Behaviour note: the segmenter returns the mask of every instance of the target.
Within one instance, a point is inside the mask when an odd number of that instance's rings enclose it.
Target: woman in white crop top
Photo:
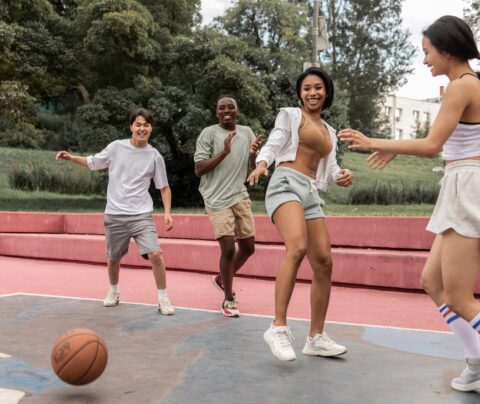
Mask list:
[[[469,64],[469,59],[480,59],[480,55],[470,28],[462,19],[446,15],[433,23],[423,33],[424,64],[429,67],[433,76],[446,75],[450,82],[442,101],[438,115],[425,139],[400,140],[371,139],[352,129],[340,131],[339,139],[348,143],[351,150],[372,150],[373,154],[368,158],[370,167],[381,170],[398,154],[434,157],[442,150],[446,166],[439,196],[427,229],[437,234],[422,273],[421,284],[436,304],[449,326],[460,339],[464,347],[467,366],[460,376],[452,380],[451,388],[461,391],[473,391],[480,388],[480,304],[474,297],[475,285],[480,269],[480,73],[475,73]]]
[[[282,108],[277,116],[274,127],[256,159],[257,166],[246,179],[252,184],[257,183],[260,175],[268,175],[268,168],[275,160],[276,168],[269,182],[265,198],[267,211],[283,239],[286,249],[286,253],[277,272],[275,288],[275,319],[264,334],[264,339],[277,359],[285,361],[294,360],[296,355],[291,344],[292,334],[287,322],[287,312],[299,268],[306,255],[313,272],[311,291],[311,315],[310,330],[302,353],[307,355],[322,356],[337,356],[346,353],[347,348],[331,340],[324,331],[325,320],[330,296],[332,267],[331,248],[329,233],[325,222],[324,203],[318,195],[317,189],[326,190],[329,183],[335,183],[340,186],[349,187],[352,182],[352,173],[338,166],[335,154],[337,140],[335,130],[321,118],[321,113],[333,104],[334,92],[333,81],[324,71],[316,67],[311,67],[298,76],[296,85],[297,95],[303,108]]]

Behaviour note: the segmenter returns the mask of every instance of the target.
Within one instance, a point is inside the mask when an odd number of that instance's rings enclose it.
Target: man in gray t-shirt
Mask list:
[[[199,190],[204,200],[205,206],[212,225],[215,237],[218,241],[221,249],[220,268],[220,273],[212,278],[212,283],[225,294],[221,310],[222,314],[229,317],[239,317],[236,297],[233,291],[233,276],[254,252],[254,243],[255,229],[250,199],[245,184],[249,162],[254,169],[256,153],[262,141],[255,136],[250,128],[236,124],[237,117],[239,112],[236,100],[230,96],[222,96],[217,100],[216,113],[219,123],[206,128],[201,133],[197,140],[196,149],[194,157],[195,165],[195,174],[201,178]],[[235,239],[238,243],[238,251],[235,247]]]
[[[171,192],[168,182],[164,160],[160,153],[148,143],[153,127],[153,114],[144,108],[138,108],[130,114],[131,138],[112,142],[101,152],[88,157],[73,155],[65,151],[58,152],[55,158],[69,161],[91,170],[107,169],[109,174],[104,224],[107,249],[110,289],[104,301],[104,307],[113,307],[119,303],[119,282],[120,260],[128,251],[130,239],[134,239],[141,255],[151,262],[157,290],[159,304],[158,309],[162,315],[174,315],[174,308],[167,295],[165,262],[158,240],[157,230],[152,216],[153,202],[148,191],[152,179],[160,191],[164,209],[164,224],[167,231],[171,229],[174,223],[171,214]]]

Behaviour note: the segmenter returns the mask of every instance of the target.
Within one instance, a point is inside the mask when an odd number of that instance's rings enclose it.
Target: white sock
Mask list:
[[[439,308],[440,313],[441,313],[448,325],[459,339],[462,344],[467,358],[476,359],[480,359],[480,337],[473,327],[473,322],[469,323],[454,312],[450,310],[446,304],[442,304]]]
[[[113,285],[110,285],[110,291],[114,293],[119,293],[119,285],[117,284]]]
[[[168,297],[167,293],[167,289],[159,289],[157,290],[158,296],[158,298],[159,302],[164,299]]]

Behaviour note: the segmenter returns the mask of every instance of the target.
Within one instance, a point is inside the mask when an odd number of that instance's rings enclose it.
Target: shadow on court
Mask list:
[[[19,403],[267,403],[479,403],[480,394],[453,392],[448,383],[463,369],[462,356],[452,334],[353,325],[327,324],[327,332],[338,342],[348,346],[349,352],[343,358],[329,359],[303,356],[301,352],[308,330],[308,322],[293,319],[290,323],[295,336],[294,347],[297,354],[297,361],[283,363],[273,358],[263,339],[263,334],[271,319],[245,315],[238,319],[226,319],[218,313],[180,309],[171,317],[160,316],[154,306],[123,303],[114,308],[104,308],[99,301],[27,295],[0,296],[0,354],[0,384],[0,388],[24,391],[26,395]],[[103,375],[95,382],[82,387],[69,386],[58,379],[50,368],[50,352],[56,338],[67,330],[78,327],[92,328],[105,339],[109,353],[109,362]]]

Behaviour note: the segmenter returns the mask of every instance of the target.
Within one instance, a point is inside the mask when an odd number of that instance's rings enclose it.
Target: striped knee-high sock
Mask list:
[[[460,340],[463,346],[467,358],[475,359],[480,358],[480,340],[478,332],[473,327],[472,322],[469,323],[454,312],[448,308],[447,304],[442,304],[438,309],[453,332]],[[480,327],[480,313],[477,317],[479,329]]]
[[[470,324],[473,329],[477,332],[477,335],[480,334],[480,312],[474,319],[470,321]]]

